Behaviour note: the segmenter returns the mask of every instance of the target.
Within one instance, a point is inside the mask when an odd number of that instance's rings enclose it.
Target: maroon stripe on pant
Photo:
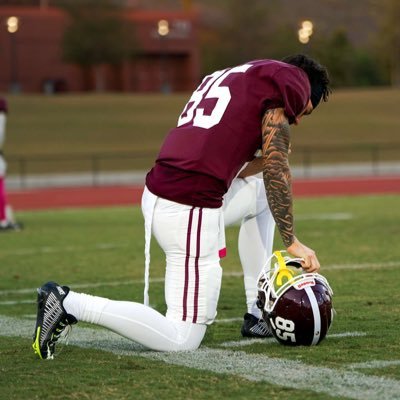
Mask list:
[[[200,208],[199,211],[199,216],[197,230],[196,248],[195,267],[195,283],[194,302],[193,323],[197,322],[198,311],[198,307],[199,285],[199,260],[201,248],[200,243],[201,245],[201,235],[202,213],[202,208]]]
[[[190,243],[192,224],[194,207],[192,207],[191,211],[190,209],[189,217],[187,233],[186,247],[185,270],[185,280],[184,284],[183,301],[183,313],[182,320],[186,322],[187,314],[187,299],[188,295],[189,273],[189,269],[190,247]]]

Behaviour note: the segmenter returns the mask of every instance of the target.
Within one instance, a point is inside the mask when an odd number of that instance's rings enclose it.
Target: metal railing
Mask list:
[[[306,146],[299,146],[293,151],[297,154],[291,159],[291,164],[302,168],[305,176],[312,175],[313,167],[331,163],[332,167],[340,164],[349,165],[353,163],[364,163],[372,175],[380,175],[382,171],[382,165],[388,162],[395,163],[400,162],[400,143],[361,143],[356,145]]]
[[[122,151],[114,152],[56,154],[52,155],[46,154],[30,156],[18,155],[6,157],[9,167],[9,174],[19,181],[19,186],[23,188],[27,187],[27,181],[30,176],[40,175],[85,173],[91,175],[90,183],[95,186],[101,184],[99,177],[103,174],[112,171],[116,173],[121,172],[140,170],[148,170],[153,164],[157,151]],[[314,175],[315,169],[325,166],[333,168],[338,165],[344,166],[359,163],[365,165],[371,175],[380,175],[382,171],[382,165],[389,162],[393,164],[398,162],[400,167],[400,143],[376,144],[318,146],[295,146],[290,157],[291,166],[301,172],[303,177],[310,177]]]
[[[70,174],[89,173],[91,177],[90,181],[93,186],[97,186],[100,182],[99,178],[102,173],[112,171],[129,171],[141,169],[148,169],[152,164],[157,153],[148,151],[134,152],[120,151],[121,152],[78,153],[64,153],[51,155],[47,154],[40,154],[32,156],[19,155],[11,156],[6,158],[9,168],[8,176],[12,175],[14,179],[18,179],[20,188],[28,187],[27,181],[30,176],[58,174]]]

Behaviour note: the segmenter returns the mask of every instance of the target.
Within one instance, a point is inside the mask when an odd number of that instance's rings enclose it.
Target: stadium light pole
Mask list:
[[[17,50],[16,35],[19,29],[20,22],[18,17],[14,16],[10,16],[6,22],[8,32],[10,36],[10,81],[11,79],[10,90],[11,92],[16,93],[20,91],[20,86],[18,80],[18,63]]]
[[[160,43],[161,47],[160,52],[161,52],[160,61],[161,92],[166,93],[170,93],[170,87],[168,79],[167,62],[167,38],[170,32],[169,22],[163,19],[158,21],[158,35],[160,39]]]

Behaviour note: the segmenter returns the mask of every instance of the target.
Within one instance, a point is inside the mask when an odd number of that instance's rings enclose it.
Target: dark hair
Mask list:
[[[289,64],[294,65],[302,69],[307,75],[310,82],[311,90],[311,101],[314,108],[318,105],[321,99],[325,102],[327,101],[331,90],[329,86],[330,81],[327,69],[316,61],[306,55],[300,54],[286,57],[281,61]]]

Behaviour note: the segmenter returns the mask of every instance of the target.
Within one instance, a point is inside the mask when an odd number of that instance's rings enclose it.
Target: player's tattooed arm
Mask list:
[[[292,205],[291,176],[289,165],[288,157],[290,146],[290,134],[288,121],[282,108],[267,110],[263,118],[262,124],[262,128],[263,176],[269,206],[283,241],[287,249],[295,240],[294,231]]]

